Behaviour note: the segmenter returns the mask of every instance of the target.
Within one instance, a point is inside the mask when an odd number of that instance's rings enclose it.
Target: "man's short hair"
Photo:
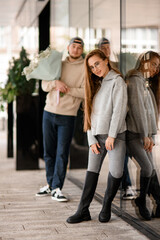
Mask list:
[[[110,44],[110,42],[106,37],[105,39],[104,37],[100,39],[98,43],[98,48],[102,48],[100,47],[104,44]]]
[[[76,37],[72,38],[69,42],[69,46],[70,45],[73,43],[77,43],[81,45],[83,47],[84,46],[84,42],[83,41],[80,37]]]

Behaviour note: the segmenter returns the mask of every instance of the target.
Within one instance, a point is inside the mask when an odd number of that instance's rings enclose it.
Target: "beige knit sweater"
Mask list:
[[[55,89],[55,81],[42,81],[42,87],[43,91],[48,92],[46,99],[46,104],[44,109],[49,112],[62,115],[76,116],[80,105],[84,97],[84,59],[81,57],[75,61],[73,62],[69,62],[68,56],[62,63],[62,69],[61,78],[60,80],[64,82],[70,89],[71,90],[62,97],[61,96],[58,105],[57,102],[57,92]]]

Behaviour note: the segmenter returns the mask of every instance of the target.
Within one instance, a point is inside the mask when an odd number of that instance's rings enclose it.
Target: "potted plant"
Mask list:
[[[26,50],[22,47],[21,52],[20,50],[19,58],[13,58],[9,63],[8,76],[8,80],[4,88],[0,88],[1,97],[0,101],[7,101],[9,106],[15,99],[16,101],[16,160],[16,170],[27,169],[38,169],[38,134],[37,130],[38,112],[38,97],[33,95],[35,91],[36,85],[36,80],[32,79],[29,81],[26,80],[26,76],[22,74],[24,68],[29,65],[30,61],[27,54]],[[3,109],[3,105],[1,103],[1,109]],[[8,118],[9,121],[9,115]]]
[[[8,80],[5,86],[5,88],[1,88],[1,100],[7,101],[9,103],[13,101],[17,96],[30,95],[35,91],[35,86],[36,82],[35,79],[33,79],[28,82],[26,79],[25,75],[22,75],[22,74],[24,67],[28,66],[30,62],[28,55],[25,49],[22,47],[19,57],[20,58],[15,59],[13,56],[12,60],[9,63],[8,76]]]

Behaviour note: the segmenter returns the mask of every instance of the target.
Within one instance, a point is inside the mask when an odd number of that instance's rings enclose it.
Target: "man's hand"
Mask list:
[[[107,150],[113,150],[114,148],[114,144],[115,138],[111,137],[109,137],[106,139],[105,146]]]
[[[55,80],[56,82],[55,81],[56,86],[55,89],[58,90],[63,93],[67,93],[69,90],[68,86],[63,82],[59,80]]]

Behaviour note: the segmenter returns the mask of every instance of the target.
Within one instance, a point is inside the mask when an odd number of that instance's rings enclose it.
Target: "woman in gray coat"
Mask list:
[[[125,134],[126,130],[126,123],[125,121],[127,109],[127,90],[126,85],[120,74],[116,70],[112,70],[109,60],[101,50],[97,49],[92,51],[86,56],[85,63],[85,95],[84,118],[84,130],[87,131],[89,147],[89,156],[87,173],[81,198],[77,212],[72,216],[67,219],[67,223],[76,223],[84,221],[91,220],[89,209],[89,206],[93,198],[97,185],[99,173],[104,159],[108,151],[109,161],[109,170],[107,186],[103,202],[103,206],[99,216],[99,222],[109,222],[111,215],[111,204],[117,192],[122,178],[124,162],[126,150]]]
[[[160,189],[155,169],[154,170],[152,155],[152,150],[154,143],[153,136],[157,133],[157,129],[155,109],[153,99],[153,95],[149,87],[148,78],[152,77],[156,74],[160,64],[159,59],[159,55],[156,53],[151,51],[146,53],[139,59],[136,69],[129,71],[126,78],[127,83],[128,95],[128,104],[129,110],[127,116],[127,148],[128,152],[131,157],[133,156],[138,163],[141,169],[140,176],[140,195],[135,199],[135,203],[139,210],[140,215],[147,220],[151,220],[151,216],[146,206],[146,195],[149,189],[153,196],[157,202],[156,216],[160,218]],[[155,189],[155,181],[157,186]],[[159,194],[159,196],[156,195]]]

